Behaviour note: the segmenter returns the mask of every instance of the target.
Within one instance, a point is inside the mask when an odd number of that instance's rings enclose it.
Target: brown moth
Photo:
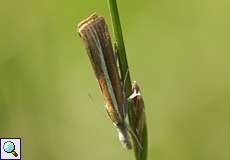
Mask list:
[[[84,20],[79,24],[77,29],[79,33],[81,38],[83,41],[87,51],[92,66],[100,87],[106,104],[105,108],[110,118],[118,131],[119,139],[124,147],[131,150],[131,143],[129,139],[128,128],[125,119],[127,107],[126,100],[123,87],[123,83],[121,81],[116,60],[114,51],[112,45],[111,39],[105,19],[101,16],[96,16],[98,15],[94,14]]]

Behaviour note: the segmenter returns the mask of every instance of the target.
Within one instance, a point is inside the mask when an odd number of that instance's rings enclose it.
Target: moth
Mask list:
[[[124,83],[121,81],[116,60],[116,54],[113,49],[111,39],[105,19],[101,16],[97,16],[96,14],[92,14],[91,16],[84,20],[78,25],[77,30],[79,32],[80,36],[83,41],[87,51],[88,56],[97,79],[106,104],[105,107],[108,115],[117,129],[118,133],[119,139],[124,147],[128,149],[132,148],[128,132],[129,132],[128,126],[125,119],[127,112],[127,99],[124,92]]]
[[[135,146],[134,150],[142,150],[147,144],[147,128],[145,110],[145,106],[143,98],[141,92],[140,87],[135,80],[132,85],[132,93],[129,97],[128,100],[133,104],[132,107],[132,122],[133,134],[131,135],[135,136],[134,139],[135,139],[134,143],[138,144],[133,146]],[[135,154],[138,154],[137,157],[141,157],[140,152],[135,152]]]

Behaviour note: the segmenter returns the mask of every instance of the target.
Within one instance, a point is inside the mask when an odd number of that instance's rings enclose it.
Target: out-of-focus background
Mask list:
[[[72,159],[79,160],[134,159],[131,151],[127,151],[122,148],[118,140],[116,131],[106,113],[104,109],[104,103],[83,44],[75,30],[77,23],[94,12],[104,16],[111,27],[107,1],[77,0],[62,1],[48,0],[30,0],[12,1],[2,0],[0,7],[0,123],[0,137],[22,137],[23,159],[28,160],[57,160]],[[160,0],[126,1],[118,0],[131,75],[132,79],[137,81],[141,85],[145,101],[149,135],[149,160],[230,160],[230,155],[230,25],[230,0],[195,0],[191,1],[177,0]]]

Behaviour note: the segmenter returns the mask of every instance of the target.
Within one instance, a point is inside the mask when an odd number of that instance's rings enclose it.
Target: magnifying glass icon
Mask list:
[[[3,144],[3,149],[5,152],[13,154],[16,158],[18,155],[15,150],[15,146],[13,142],[12,141],[8,141]]]

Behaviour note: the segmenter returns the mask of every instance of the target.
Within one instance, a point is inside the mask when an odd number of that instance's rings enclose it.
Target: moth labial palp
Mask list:
[[[102,92],[106,105],[106,110],[109,116],[113,123],[116,127],[118,131],[119,139],[123,145],[128,149],[131,149],[131,143],[129,137],[127,126],[125,119],[125,114],[124,110],[126,98],[123,92],[123,86],[121,82],[119,73],[114,53],[110,36],[107,25],[103,17],[93,14],[88,18],[80,23],[78,26],[78,31],[84,43],[95,74]]]

